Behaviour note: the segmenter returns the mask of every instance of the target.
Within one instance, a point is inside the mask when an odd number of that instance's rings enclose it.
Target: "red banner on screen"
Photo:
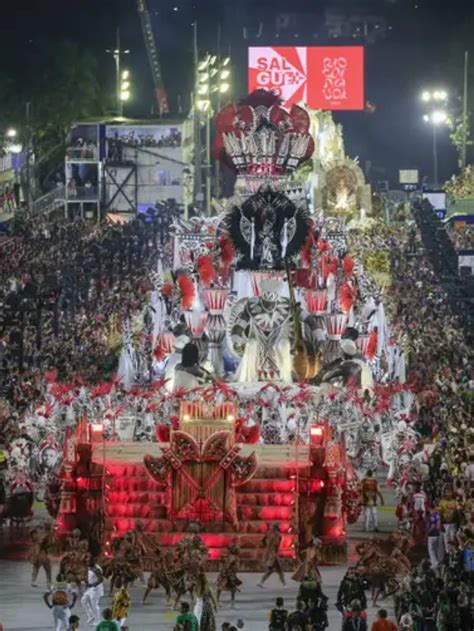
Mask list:
[[[329,110],[364,110],[364,48],[359,46],[349,47],[336,47],[249,47],[249,91],[261,88],[273,90],[281,96],[286,107],[301,101],[313,108]]]

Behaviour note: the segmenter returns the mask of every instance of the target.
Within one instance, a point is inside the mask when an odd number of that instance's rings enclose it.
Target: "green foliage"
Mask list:
[[[474,197],[474,165],[469,165],[457,176],[453,176],[443,187],[452,202],[464,199]]]
[[[449,126],[451,131],[450,135],[450,139],[452,143],[460,155],[463,147],[464,135],[464,127],[463,118],[461,114],[455,118],[449,120]],[[470,131],[469,118],[468,119],[466,125],[467,138],[469,139],[470,135]],[[467,144],[471,146],[472,142],[468,140]]]
[[[104,113],[104,100],[101,87],[97,75],[97,62],[91,53],[81,50],[77,45],[67,41],[63,41],[53,48],[46,49],[35,74],[36,78],[31,87],[33,93],[31,98],[32,126],[35,133],[36,143],[40,153],[45,152],[64,141],[65,135],[72,122],[100,115]]]
[[[26,138],[26,103],[30,103],[30,124],[33,135],[33,145],[37,159],[64,142],[67,130],[74,121],[90,117],[101,116],[104,112],[105,99],[98,73],[98,65],[96,59],[90,52],[82,50],[77,44],[65,40],[57,42],[39,45],[35,50],[25,53],[25,70],[22,76],[16,77],[0,74],[2,89],[0,93],[0,118],[17,127],[21,132],[22,137]]]

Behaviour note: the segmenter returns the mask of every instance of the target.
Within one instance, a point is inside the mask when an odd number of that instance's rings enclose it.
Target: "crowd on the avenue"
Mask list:
[[[155,221],[148,224],[139,219],[124,226],[103,222],[100,226],[92,226],[81,219],[65,222],[61,219],[39,217],[18,227],[13,238],[0,248],[0,297],[1,309],[0,332],[1,389],[4,397],[21,410],[28,404],[31,397],[38,397],[36,390],[45,373],[51,370],[57,371],[59,380],[82,380],[90,384],[110,377],[116,369],[116,345],[120,346],[120,323],[136,314],[143,305],[152,286],[150,276],[163,235]]]
[[[385,254],[390,262],[390,285],[380,287],[394,334],[402,340],[407,359],[407,380],[416,399],[409,417],[401,419],[401,433],[409,428],[417,442],[416,456],[406,462],[396,483],[398,532],[392,535],[390,553],[377,538],[370,543],[370,550],[360,549],[360,561],[349,569],[340,586],[336,604],[328,604],[318,567],[317,541],[311,558],[306,550],[295,603],[278,598],[268,617],[270,631],[322,631],[328,627],[327,607],[336,606],[341,613],[342,631],[471,631],[474,627],[474,444],[474,376],[472,340],[460,314],[453,309],[438,272],[429,261],[422,235],[414,223],[403,226],[378,225],[355,235],[354,255],[374,250]],[[56,371],[58,380],[91,384],[110,379],[116,369],[121,342],[120,324],[140,313],[154,285],[150,272],[155,266],[157,249],[166,247],[166,237],[155,222],[136,221],[123,225],[103,223],[95,227],[83,221],[39,217],[16,227],[14,238],[0,249],[0,385],[2,398],[8,401],[10,415],[19,416],[43,394],[45,373]],[[208,582],[205,564],[208,554],[198,536],[184,537],[171,558],[152,547],[140,531],[125,534],[113,558],[100,566],[78,539],[70,543],[62,558],[58,577],[51,576],[52,531],[45,525],[34,529],[33,584],[42,568],[51,587],[43,598],[52,611],[56,631],[85,628],[85,620],[99,631],[126,629],[131,602],[129,586],[150,571],[144,601],[152,590],[162,587],[171,603],[182,608],[176,618],[177,631],[217,631],[215,614],[221,592],[230,592],[232,604],[238,606],[239,576],[239,551],[230,547],[218,577],[216,595]],[[283,577],[278,554],[280,535],[277,531],[267,537],[265,555],[272,559],[268,569]],[[374,606],[383,601],[376,620],[368,620],[366,590],[371,589]],[[449,233],[457,250],[472,242],[472,233]],[[105,579],[111,579],[112,608],[101,610]],[[251,628],[238,618],[236,624],[223,623],[223,631]],[[70,614],[77,600],[81,601],[85,614]],[[155,561],[150,566],[142,561],[151,555]]]

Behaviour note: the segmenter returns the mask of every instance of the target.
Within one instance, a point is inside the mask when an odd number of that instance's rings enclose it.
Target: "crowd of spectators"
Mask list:
[[[148,148],[176,148],[181,146],[182,140],[182,135],[180,130],[176,128],[170,128],[168,134],[164,134],[156,132],[147,134],[143,133],[137,134],[135,130],[132,130],[125,134],[119,134],[115,132],[114,136],[107,139],[109,143],[114,143],[121,142],[128,146]]]
[[[408,379],[416,394],[415,405],[408,421],[419,436],[418,454],[407,468],[403,480],[399,480],[400,503],[397,509],[400,529],[410,531],[418,545],[419,553],[412,575],[405,581],[395,599],[395,610],[399,628],[415,631],[466,631],[474,628],[474,565],[472,561],[472,547],[474,543],[474,429],[474,385],[473,350],[466,335],[462,313],[455,313],[450,304],[449,296],[428,259],[422,232],[413,225],[401,227],[379,227],[359,238],[359,248],[371,247],[389,252],[391,263],[391,286],[385,290],[384,300],[394,332],[403,340],[408,360]],[[432,219],[425,215],[417,218],[422,224]]]
[[[80,219],[65,222],[63,217],[57,218],[38,217],[15,228],[14,237],[0,248],[0,299],[1,309],[0,332],[0,384],[3,396],[15,406],[24,407],[29,397],[35,396],[37,385],[47,371],[57,371],[59,380],[94,382],[109,378],[116,366],[120,342],[120,327],[122,322],[141,310],[151,288],[150,273],[155,267],[159,235],[155,224],[141,219],[122,225],[103,222],[99,225],[91,225]]]

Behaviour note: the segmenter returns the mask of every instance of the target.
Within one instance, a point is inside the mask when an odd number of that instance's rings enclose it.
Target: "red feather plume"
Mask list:
[[[197,260],[197,268],[199,276],[203,284],[208,287],[216,278],[216,271],[212,262],[209,256],[205,255],[200,255]]]
[[[354,302],[355,295],[355,291],[351,288],[347,282],[342,284],[340,291],[340,296],[339,300],[341,311],[345,313],[349,312]]]
[[[367,349],[367,358],[371,360],[372,359],[374,358],[377,346],[377,332],[374,328],[370,334],[369,341]]]
[[[179,275],[177,279],[177,284],[181,293],[182,307],[186,310],[192,307],[195,295],[195,290],[193,281],[189,277],[185,275]]]
[[[228,269],[232,263],[234,256],[234,249],[232,244],[228,237],[224,235],[219,238],[218,243],[220,250],[220,258],[222,265],[225,269]]]

